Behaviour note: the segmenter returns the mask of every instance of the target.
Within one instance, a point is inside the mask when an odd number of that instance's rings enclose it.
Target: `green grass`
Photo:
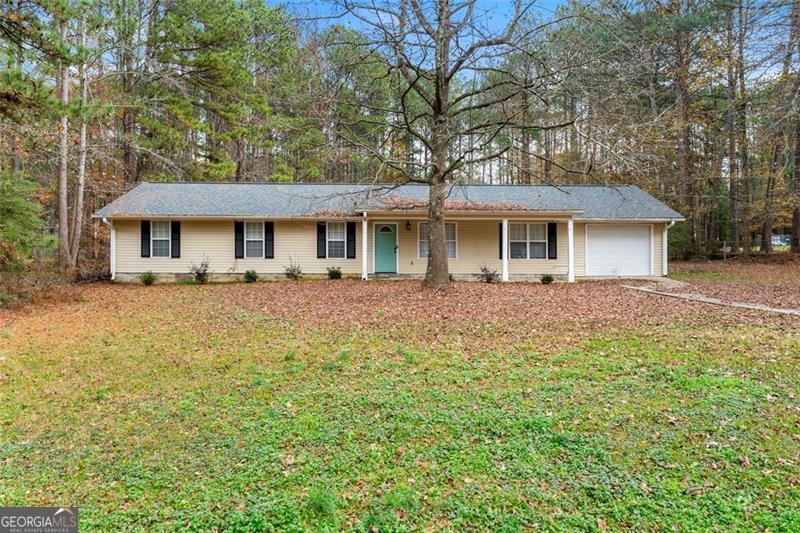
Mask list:
[[[502,531],[529,529],[725,529],[790,531],[800,529],[800,430],[797,322],[722,323],[709,316],[619,331],[599,328],[588,340],[537,351],[538,339],[521,336],[520,344],[496,350],[474,349],[462,338],[463,351],[432,347],[411,322],[401,340],[375,331],[350,331],[342,321],[334,328],[280,321],[210,301],[198,288],[187,288],[179,301],[153,302],[140,309],[116,308],[110,321],[77,333],[69,318],[47,320],[44,332],[22,321],[9,327],[0,345],[0,500],[5,505],[79,505],[81,525],[87,529],[356,530],[464,529]],[[442,328],[445,339],[458,337],[457,325]]]

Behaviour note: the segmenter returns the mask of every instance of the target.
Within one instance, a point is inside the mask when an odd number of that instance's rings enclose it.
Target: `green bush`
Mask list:
[[[328,278],[334,280],[341,279],[342,275],[341,268],[339,267],[329,267],[327,268]]]
[[[142,283],[147,286],[153,285],[158,277],[151,271],[147,271],[140,274],[139,278]]]
[[[247,283],[252,283],[257,281],[258,279],[258,274],[253,270],[249,270],[245,272],[244,277],[244,281]]]
[[[549,284],[553,282],[554,281],[554,277],[550,274],[542,274],[540,278],[541,283],[544,284]]]

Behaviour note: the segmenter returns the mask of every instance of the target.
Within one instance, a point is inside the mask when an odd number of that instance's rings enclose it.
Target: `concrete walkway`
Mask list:
[[[663,292],[650,287],[640,287],[628,285],[623,285],[623,287],[633,290],[663,296],[700,302],[715,305],[774,313],[793,316],[800,316],[800,310],[787,308],[776,308],[757,303],[725,301],[717,298],[708,297],[701,294],[681,293]]]

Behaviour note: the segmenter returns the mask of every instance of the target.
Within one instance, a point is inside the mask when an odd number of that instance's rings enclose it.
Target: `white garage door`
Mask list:
[[[586,270],[587,276],[651,276],[651,233],[650,226],[645,224],[629,225],[616,225],[596,224],[587,226]]]

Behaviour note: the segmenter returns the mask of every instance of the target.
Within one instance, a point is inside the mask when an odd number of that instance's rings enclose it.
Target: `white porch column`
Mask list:
[[[567,282],[575,282],[574,265],[574,225],[573,220],[571,217],[567,222]]]
[[[668,230],[671,225],[664,224],[664,227],[662,237],[662,276],[668,276]]]
[[[509,281],[508,256],[508,219],[502,219],[502,281],[506,282]]]
[[[368,279],[368,264],[367,260],[368,256],[368,225],[366,212],[362,213],[361,244],[361,250],[362,270],[361,279],[365,281]]]

